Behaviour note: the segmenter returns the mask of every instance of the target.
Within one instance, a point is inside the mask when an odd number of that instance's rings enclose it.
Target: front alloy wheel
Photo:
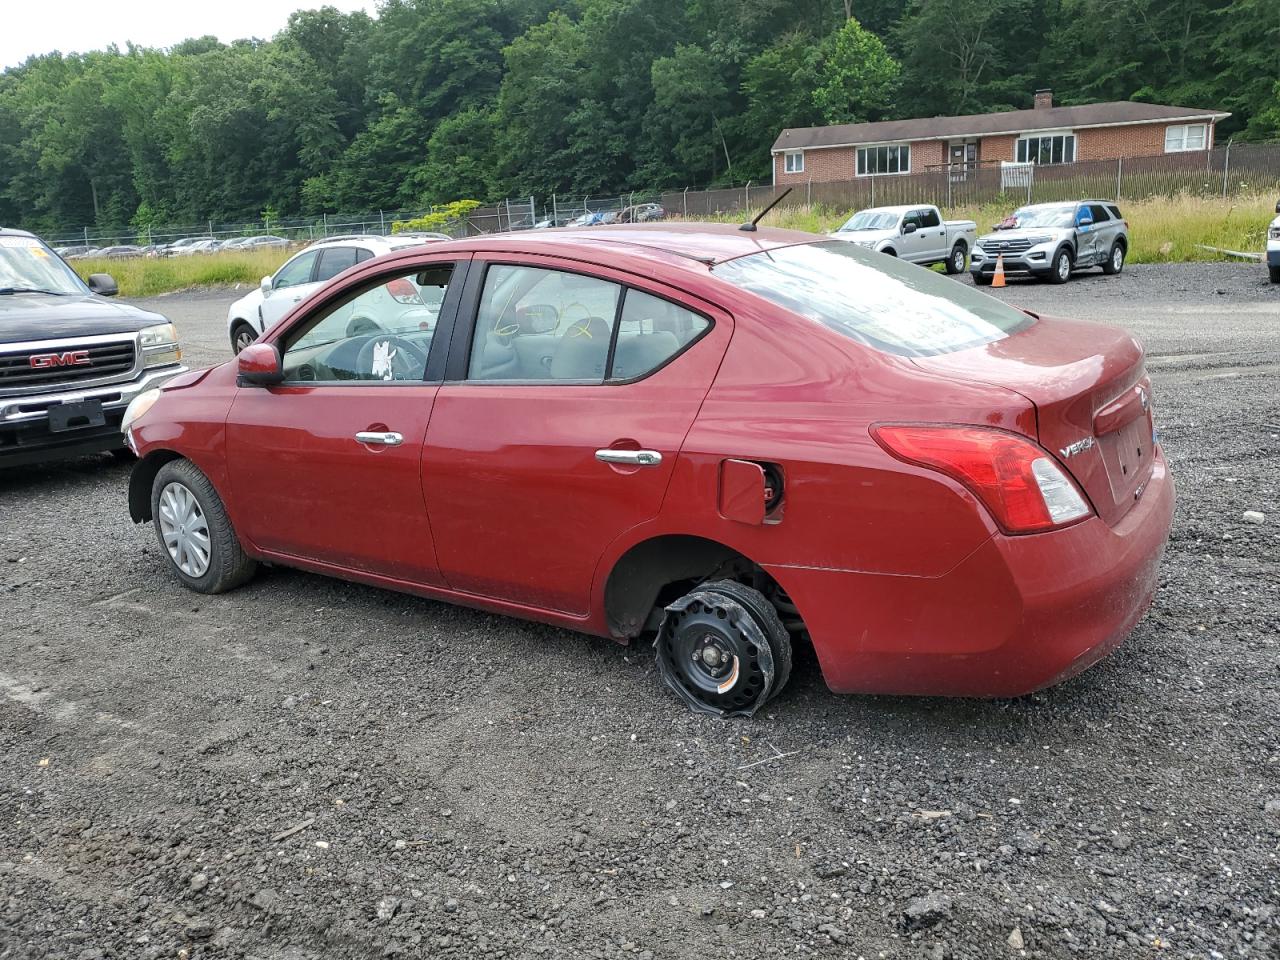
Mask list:
[[[1072,256],[1070,250],[1062,246],[1055,254],[1052,269],[1049,275],[1050,281],[1054,283],[1065,283],[1071,278]]]
[[[241,322],[235,327],[232,339],[233,352],[237,355],[248,346],[257,340],[257,334],[248,323]]]
[[[760,592],[733,581],[718,581],[702,585],[668,606],[655,643],[659,673],[664,683],[695,711],[718,716],[750,716],[781,690],[791,670],[791,640],[775,609]]]

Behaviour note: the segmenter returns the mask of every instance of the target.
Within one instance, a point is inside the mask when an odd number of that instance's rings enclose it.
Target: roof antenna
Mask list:
[[[750,232],[757,232],[757,223],[792,191],[793,187],[788,187],[769,204],[763,209],[749,222],[741,224],[739,230]]]

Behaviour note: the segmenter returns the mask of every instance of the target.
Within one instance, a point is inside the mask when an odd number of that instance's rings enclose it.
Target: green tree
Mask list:
[[[825,41],[823,62],[818,84],[813,93],[814,104],[826,123],[842,123],[863,122],[884,117],[894,100],[900,69],[881,39],[863,28],[856,19],[851,18]]]

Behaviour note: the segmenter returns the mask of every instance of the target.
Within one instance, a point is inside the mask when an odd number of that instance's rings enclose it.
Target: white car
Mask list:
[[[938,207],[931,205],[904,205],[865,209],[855,213],[830,236],[922,265],[943,263],[949,275],[964,272],[969,252],[974,248],[977,233],[976,222],[969,220],[943,221]]]
[[[1277,216],[1273,220],[1269,227],[1267,236],[1266,259],[1271,283],[1280,283],[1280,202],[1277,202],[1276,209]]]
[[[309,296],[327,281],[352,266],[391,251],[436,241],[422,236],[391,237],[377,236],[348,236],[330,238],[309,246],[284,263],[272,276],[263,277],[260,286],[232,304],[228,313],[228,332],[233,351],[236,355],[300,302]]]

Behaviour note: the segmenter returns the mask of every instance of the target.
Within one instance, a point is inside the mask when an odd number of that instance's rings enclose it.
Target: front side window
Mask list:
[[[910,172],[910,148],[908,144],[897,144],[863,147],[857,149],[856,171],[858,176],[894,174],[905,174]]]
[[[599,278],[537,267],[494,264],[487,271],[472,342],[468,379],[474,381],[536,381],[596,384],[608,381],[630,381],[647,375],[668,362],[711,327],[707,319],[664,299]]]
[[[1017,141],[1016,152],[1016,160],[1020,163],[1032,163],[1044,165],[1068,163],[1075,163],[1076,151],[1076,138],[1074,134],[1066,133],[1025,137]]]
[[[277,273],[272,282],[272,289],[282,289],[311,282],[312,273],[318,255],[318,251],[311,251],[302,254],[285,264]]]
[[[799,151],[792,151],[784,154],[786,173],[801,173],[804,169],[803,153]]]
[[[904,261],[884,257],[839,240],[791,246],[748,255],[717,265],[712,272],[718,277],[877,350],[903,356],[930,356],[960,350],[1000,340],[1035,323],[1032,317],[980,292]]]
[[[286,381],[327,383],[340,382],[386,383],[421,382],[425,374],[428,355],[440,311],[453,273],[453,263],[419,267],[382,279],[378,284],[325,309],[290,332],[284,345],[283,364]]]
[[[1172,125],[1166,128],[1165,153],[1195,151],[1205,149],[1207,140],[1207,124],[1198,124]]]

